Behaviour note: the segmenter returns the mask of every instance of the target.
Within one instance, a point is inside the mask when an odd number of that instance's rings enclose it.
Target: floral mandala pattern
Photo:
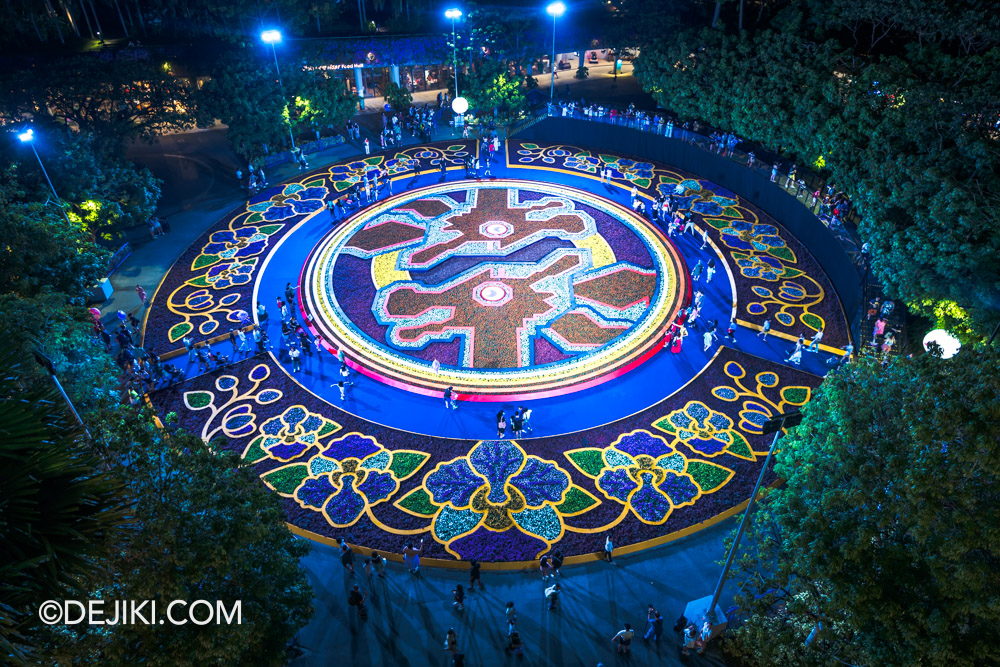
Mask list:
[[[727,454],[752,461],[757,460],[746,438],[737,430],[733,428],[733,420],[725,414],[710,408],[700,401],[690,401],[684,408],[673,411],[654,424],[656,428],[675,437],[675,444],[682,444],[697,453],[709,458]]]
[[[292,498],[301,508],[322,514],[330,525],[337,528],[353,526],[366,512],[371,517],[370,508],[386,501],[398,491],[401,482],[414,475],[427,460],[428,454],[412,450],[390,450],[382,446],[375,438],[357,433],[349,433],[330,442],[306,461],[293,463],[267,472],[262,477],[264,484],[284,497]]]
[[[555,507],[563,501],[571,486],[570,476],[553,462],[526,453],[520,445],[512,441],[480,441],[467,455],[437,465],[424,479],[423,486],[431,502],[440,508],[432,517],[432,536],[447,548],[450,542],[483,526],[498,533],[514,527],[549,544],[559,541],[565,529],[561,516]]]
[[[610,445],[604,448],[587,447],[569,451],[564,454],[581,472],[595,479],[597,488],[609,499],[620,503],[639,520],[647,524],[658,525],[664,523],[675,509],[691,505],[704,493],[714,492],[723,486],[734,476],[734,471],[714,463],[690,460],[666,442],[663,438],[642,429],[622,435]]]
[[[249,205],[248,210],[262,215],[263,220],[270,221],[281,221],[299,215],[308,214],[323,208],[325,199],[328,194],[328,189],[323,185],[325,181],[321,178],[305,184],[295,183],[286,185],[279,193],[272,196],[268,200]]]

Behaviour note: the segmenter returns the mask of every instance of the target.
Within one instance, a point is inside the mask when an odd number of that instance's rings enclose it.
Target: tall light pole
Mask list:
[[[457,43],[455,21],[463,15],[461,10],[456,8],[446,10],[445,17],[451,19],[453,31],[453,63],[455,83],[455,99],[459,97],[458,75],[457,64]]]
[[[34,135],[33,128],[29,128],[17,134],[19,140],[23,143],[30,145],[35,156],[55,199],[61,213],[67,225],[72,225],[58,195],[39,155],[33,143]]]
[[[261,31],[260,37],[263,42],[271,46],[282,99],[287,104],[280,74],[280,70],[276,54],[276,44],[282,42],[282,35],[280,31],[275,29]],[[296,147],[289,116],[288,123],[288,128],[293,152]]]
[[[564,14],[567,6],[561,1],[550,3],[546,8],[546,12],[553,18],[553,35],[552,56],[551,67],[550,90],[550,106],[554,101],[554,80],[557,64],[555,60],[556,56],[555,33],[556,23],[556,19]]]

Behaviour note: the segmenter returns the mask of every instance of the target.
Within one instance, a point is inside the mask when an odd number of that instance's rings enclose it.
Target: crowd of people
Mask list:
[[[361,622],[368,619],[368,608],[366,604],[370,596],[377,596],[380,587],[375,584],[386,578],[387,559],[376,551],[363,558],[361,569],[364,578],[359,581],[355,566],[357,559],[347,537],[338,540],[338,555],[346,575],[357,583],[351,584],[347,597],[347,605],[354,608]],[[538,561],[542,597],[549,612],[556,612],[561,608],[560,601],[564,590],[562,568],[566,558],[559,549],[541,555]],[[702,654],[712,635],[711,625],[705,620],[700,627],[682,615],[674,622],[673,629],[679,649],[687,656],[691,651]],[[504,636],[504,651],[509,655],[523,657],[525,645],[519,625],[518,611],[514,601],[508,601],[499,620]],[[451,606],[458,615],[465,611],[466,595],[483,590],[481,562],[474,559],[469,561],[469,579],[468,588],[457,582],[451,590]],[[646,626],[642,640],[655,647],[665,635],[663,614],[650,602],[645,612]],[[423,538],[415,544],[412,540],[405,541],[401,551],[405,568],[413,576],[419,575]],[[610,640],[619,655],[629,655],[636,632],[630,623],[625,623]],[[442,649],[451,656],[453,665],[463,665],[465,657],[461,651],[458,633],[453,625],[446,631]],[[604,538],[602,553],[605,561],[613,565],[613,536],[609,532]]]

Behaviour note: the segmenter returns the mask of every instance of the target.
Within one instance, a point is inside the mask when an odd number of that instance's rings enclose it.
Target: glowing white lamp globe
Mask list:
[[[942,351],[941,355],[943,359],[948,359],[956,355],[959,351],[961,347],[961,343],[957,338],[947,331],[943,329],[936,329],[927,333],[923,340],[923,344],[926,351],[930,344],[934,343],[938,345]]]
[[[463,97],[456,97],[452,102],[452,108],[455,113],[460,114],[464,114],[468,110],[469,106],[468,100]]]

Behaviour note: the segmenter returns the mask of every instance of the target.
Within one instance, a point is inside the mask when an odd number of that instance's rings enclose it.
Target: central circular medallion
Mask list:
[[[448,387],[473,400],[506,400],[563,394],[620,376],[656,353],[664,330],[680,306],[687,289],[686,271],[675,249],[654,227],[616,203],[572,188],[515,180],[462,181],[437,185],[388,198],[355,215],[324,238],[311,253],[301,277],[304,306],[315,327],[334,348],[343,350],[360,371],[391,385],[426,394],[436,394]]]

